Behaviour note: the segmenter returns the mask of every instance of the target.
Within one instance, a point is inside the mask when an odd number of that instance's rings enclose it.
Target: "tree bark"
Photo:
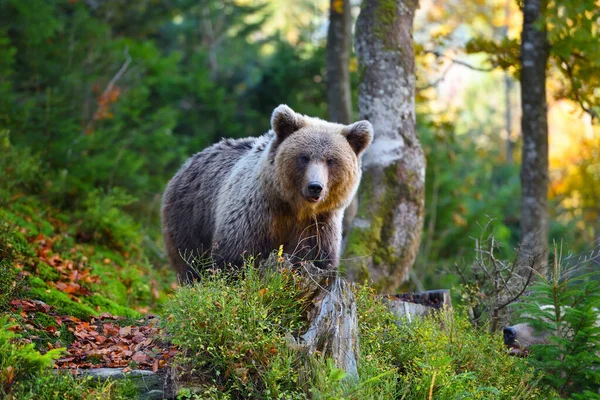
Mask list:
[[[327,94],[329,113],[329,117],[332,122],[336,122],[347,125],[352,122],[351,88],[350,87],[349,64],[351,40],[351,13],[350,0],[330,0],[330,16],[328,32],[326,56],[326,72]]]
[[[506,141],[506,164],[513,165],[513,154],[514,144],[511,137],[512,129],[512,107],[511,96],[513,84],[512,79],[507,70],[504,74],[505,94],[505,123],[507,136]],[[505,19],[506,17],[505,25],[502,30],[503,32],[503,37],[508,37],[509,26],[510,22],[510,6],[513,0],[507,0],[505,6]]]
[[[330,14],[326,54],[326,77],[329,117],[331,121],[347,125],[353,122],[349,65],[351,45],[351,25],[352,21],[350,0],[330,0]],[[343,224],[344,235],[346,235],[356,214],[358,206],[355,198],[345,212]]]
[[[508,73],[505,73],[504,81],[505,85],[505,123],[507,136],[506,141],[506,163],[512,166],[513,162],[513,150],[514,146],[511,135],[512,131],[512,115],[511,102],[512,84],[512,80]]]
[[[521,60],[522,134],[523,140],[521,174],[521,240],[519,264],[524,266],[533,264],[536,271],[545,273],[547,268],[548,250],[548,216],[547,203],[548,181],[548,135],[546,89],[546,72],[549,49],[545,27],[540,29],[537,25],[544,15],[546,5],[545,0],[525,0],[523,6],[524,19],[521,40]]]
[[[423,224],[424,206],[425,158],[416,132],[414,54],[412,42],[412,27],[414,15],[418,2],[414,0],[364,0],[356,25],[356,49],[361,77],[358,104],[360,118],[369,120],[373,125],[375,133],[373,143],[367,151],[363,159],[364,174],[358,196],[359,208],[351,230],[345,252],[343,270],[351,279],[358,280],[371,279],[380,291],[392,292],[407,279],[420,243]]]

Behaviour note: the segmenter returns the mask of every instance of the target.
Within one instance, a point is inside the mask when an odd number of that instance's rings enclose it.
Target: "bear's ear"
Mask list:
[[[364,121],[359,121],[344,128],[342,134],[345,136],[353,150],[354,150],[357,156],[360,156],[364,151],[371,143],[373,139],[373,129],[372,125],[369,121],[363,120]]]
[[[304,126],[304,122],[301,116],[294,112],[291,108],[283,104],[277,107],[273,112],[271,119],[271,125],[279,140],[281,141]]]

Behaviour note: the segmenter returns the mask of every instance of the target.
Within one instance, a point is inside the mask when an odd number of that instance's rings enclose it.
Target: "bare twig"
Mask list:
[[[454,63],[451,63],[443,70],[439,77],[434,80],[434,81],[430,82],[423,86],[417,87],[416,86],[416,91],[423,91],[432,87],[434,87],[444,80],[447,74],[454,65]]]
[[[443,58],[448,60],[455,64],[463,66],[475,71],[484,72],[489,72],[493,71],[496,67],[491,67],[487,68],[477,67],[471,64],[464,61],[459,60],[452,57],[444,54],[440,52],[430,50],[426,50],[424,54],[432,54],[436,56],[438,58]]]

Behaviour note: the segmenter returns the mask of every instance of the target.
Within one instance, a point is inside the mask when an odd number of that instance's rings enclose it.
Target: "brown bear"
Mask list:
[[[260,137],[234,140],[226,139],[192,156],[170,181],[163,196],[162,209],[163,234],[170,261],[181,280],[187,281],[197,276],[189,264],[190,258],[208,254],[219,264],[242,266],[244,256],[265,257],[280,247],[295,260],[306,259],[323,269],[337,268],[340,255],[343,213],[357,190],[361,176],[361,156],[372,140],[373,130],[369,121],[360,121],[347,126],[328,122],[296,113],[286,105],[279,105],[271,116],[271,131]]]

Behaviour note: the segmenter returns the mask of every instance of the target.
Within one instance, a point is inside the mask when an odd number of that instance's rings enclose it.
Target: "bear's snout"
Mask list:
[[[505,345],[511,345],[515,344],[516,336],[516,331],[514,328],[509,326],[510,327],[505,327],[503,330],[503,336]]]
[[[317,182],[313,181],[308,184],[307,188],[307,192],[308,194],[310,199],[314,199],[317,200],[320,198],[321,194],[323,191],[323,185],[319,182]]]
[[[304,196],[309,202],[316,203],[320,201],[324,198],[325,193],[324,186],[321,182],[315,181],[310,181],[305,187],[303,191]]]
[[[327,167],[322,162],[314,162],[309,164],[304,177],[305,183],[302,192],[303,196],[310,202],[315,203],[320,201],[325,197],[328,178],[328,174]]]

